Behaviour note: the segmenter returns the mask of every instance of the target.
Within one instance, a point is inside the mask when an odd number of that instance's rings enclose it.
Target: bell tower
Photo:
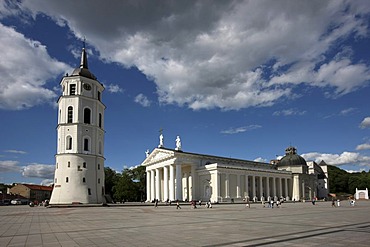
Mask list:
[[[106,107],[102,102],[102,94],[104,87],[88,69],[88,63],[85,48],[82,49],[80,66],[74,70],[72,74],[63,77],[60,84],[62,88],[62,94],[58,100],[57,150],[54,183],[54,187],[49,204],[70,204],[74,203],[91,204],[99,204],[105,202],[104,173],[104,137],[105,133],[104,128],[104,112]]]

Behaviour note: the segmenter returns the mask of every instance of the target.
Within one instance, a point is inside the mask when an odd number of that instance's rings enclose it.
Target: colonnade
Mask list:
[[[149,169],[146,171],[147,183],[147,201],[152,201],[156,199],[162,201],[166,201],[167,199],[171,201],[178,200],[192,200],[194,195],[195,195],[196,181],[194,177],[195,171],[195,166],[187,166],[183,169],[182,165],[178,164],[171,164],[162,167],[158,167],[153,169]]]
[[[252,199],[256,198],[258,200],[264,199],[265,201],[269,197],[276,197],[280,198],[283,197],[288,199],[291,198],[292,192],[292,179],[284,177],[275,177],[270,174],[256,175],[249,175],[235,174],[236,178],[236,189],[230,187],[230,174],[226,173],[223,177],[221,173],[221,175],[224,179],[225,186],[224,187],[224,194],[222,191],[223,185],[220,186],[221,190],[220,196],[226,198],[244,198],[248,197]],[[244,183],[241,179],[245,179]]]

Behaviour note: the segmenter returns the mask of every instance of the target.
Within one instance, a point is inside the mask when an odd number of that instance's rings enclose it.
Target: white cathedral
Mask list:
[[[88,69],[87,54],[83,47],[80,66],[74,70],[72,74],[64,76],[61,81],[62,93],[58,101],[57,149],[56,160],[54,183],[54,187],[49,204],[99,204],[105,202],[104,175],[104,137],[105,133],[104,128],[104,112],[106,107],[102,102],[102,94],[104,87]]]
[[[251,200],[267,200],[271,198],[297,201],[327,198],[329,188],[327,166],[323,160],[319,165],[312,161],[307,163],[304,158],[298,155],[295,147],[287,147],[286,154],[281,160],[274,160],[269,163],[265,163],[187,152],[182,151],[180,138],[176,137],[176,148],[174,149],[164,147],[163,137],[161,133],[159,146],[150,153],[146,152],[147,156],[141,165],[146,166],[147,201],[160,200],[160,201],[175,200],[185,201],[198,200],[216,202],[240,201],[247,198]]]

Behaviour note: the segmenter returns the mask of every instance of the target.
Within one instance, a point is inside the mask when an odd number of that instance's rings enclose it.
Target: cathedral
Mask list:
[[[81,62],[79,67],[74,70],[72,74],[64,76],[61,81],[62,93],[58,100],[57,150],[54,183],[54,187],[49,204],[99,204],[105,202],[104,175],[104,137],[105,133],[104,128],[104,112],[106,107],[102,102],[102,94],[104,87],[88,69],[88,63],[85,48],[83,48],[81,56]]]
[[[328,190],[328,179],[327,166],[324,161],[319,164],[312,162],[306,162],[304,158],[297,154],[296,148],[288,146],[284,157],[280,160],[276,160],[266,163],[187,152],[182,151],[181,144],[177,136],[175,149],[167,148],[163,146],[163,137],[161,133],[159,146],[150,153],[147,150],[147,156],[141,165],[146,167],[147,189],[147,201],[152,201],[157,199],[161,201],[171,201],[178,200],[183,201],[198,200],[216,202],[228,202],[249,199],[254,201],[267,200],[272,198],[296,201],[309,200],[316,198],[322,199],[327,198]]]

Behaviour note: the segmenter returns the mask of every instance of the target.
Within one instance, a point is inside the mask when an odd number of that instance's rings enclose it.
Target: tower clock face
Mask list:
[[[91,85],[87,83],[84,83],[83,86],[84,89],[88,91],[91,90]]]

